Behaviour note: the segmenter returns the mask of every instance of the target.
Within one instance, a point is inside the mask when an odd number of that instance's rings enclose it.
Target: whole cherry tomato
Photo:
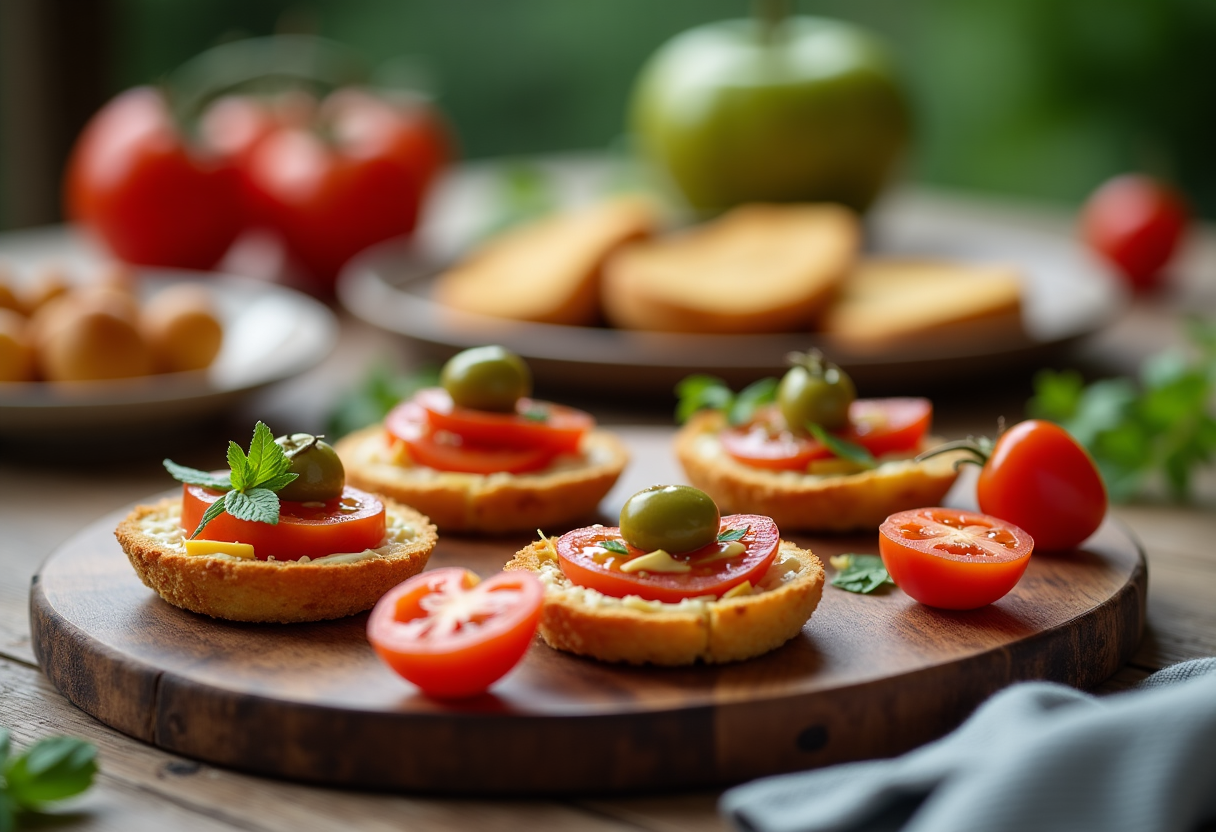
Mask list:
[[[978,513],[946,508],[921,508],[896,513],[885,520],[879,531],[880,554],[891,578],[906,594],[927,606],[959,610],[974,609],[994,602],[1009,592],[1024,573],[1036,542],[1030,535],[1008,521]]]
[[[1091,195],[1084,206],[1081,219],[1082,233],[1088,244],[1119,270],[1135,289],[1142,290],[1156,285],[1164,267],[1170,260],[1182,237],[1188,223],[1188,211],[1182,200],[1174,191],[1155,179],[1144,175],[1128,174],[1109,180]]]
[[[141,86],[116,96],[91,119],[72,150],[66,174],[65,200],[68,216],[94,230],[117,257],[134,264],[205,269],[217,263],[241,230],[239,184],[234,170],[189,148],[182,138],[159,91]]]
[[[381,659],[396,672],[429,695],[442,698],[459,698],[480,694],[517,664],[532,642],[539,620],[544,596],[543,585],[529,572],[503,572],[483,581],[467,569],[450,567],[423,572],[392,589],[372,608],[367,625],[368,639]]]

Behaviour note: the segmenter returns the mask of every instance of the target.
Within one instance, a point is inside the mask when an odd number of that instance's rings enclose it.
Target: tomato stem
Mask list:
[[[915,461],[922,461],[946,453],[954,451],[964,451],[968,455],[955,461],[954,467],[957,471],[962,464],[975,464],[983,467],[989,460],[994,445],[993,441],[986,437],[969,437],[962,440],[956,440],[939,445],[922,453],[915,457]]]

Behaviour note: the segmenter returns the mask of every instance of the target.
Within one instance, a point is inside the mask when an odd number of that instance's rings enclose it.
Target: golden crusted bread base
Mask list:
[[[777,557],[762,583],[763,590],[723,600],[695,599],[676,604],[662,604],[637,598],[617,599],[574,585],[560,570],[547,542],[537,541],[522,550],[503,568],[508,571],[527,570],[539,574],[547,587],[539,628],[540,637],[552,648],[608,661],[633,664],[682,665],[739,661],[769,652],[797,635],[816,608],[822,595],[825,575],[822,564],[814,554],[782,540]]]
[[[675,435],[675,452],[690,482],[714,498],[722,513],[752,513],[770,516],[782,529],[837,532],[877,528],[892,512],[939,504],[958,476],[954,464],[961,454],[947,453],[918,463],[911,459],[887,462],[872,470],[846,475],[815,476],[765,470],[745,465],[726,455],[716,438],[726,424],[721,413],[707,411],[695,415]]]
[[[857,215],[842,206],[824,204],[780,205],[750,204],[736,208],[719,219],[678,234],[625,246],[605,264],[602,294],[605,314],[611,324],[623,328],[680,332],[747,333],[806,329],[829,301],[853,265],[861,241]]]
[[[424,569],[437,540],[436,528],[419,511],[385,500],[387,514],[414,529],[413,539],[387,544],[382,555],[352,563],[294,563],[185,555],[146,531],[145,521],[178,521],[181,499],[173,496],[151,505],[138,505],[117,527],[115,534],[142,581],[169,603],[187,610],[226,620],[266,623],[299,623],[341,618],[369,609],[388,590]]]
[[[346,469],[347,484],[383,495],[423,510],[441,530],[486,533],[532,531],[544,527],[558,527],[591,515],[614,484],[628,461],[628,452],[620,439],[605,431],[592,431],[584,437],[581,448],[585,458],[581,463],[527,474],[497,474],[485,475],[445,472],[397,461],[404,452],[393,447],[382,424],[353,433],[334,445]]]

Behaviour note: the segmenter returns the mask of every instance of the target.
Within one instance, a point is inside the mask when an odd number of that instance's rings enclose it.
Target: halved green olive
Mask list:
[[[703,547],[716,540],[720,527],[720,516],[718,508],[712,498],[704,492],[690,486],[680,485],[656,485],[630,496],[621,510],[619,524],[622,538],[629,544],[647,552],[663,549],[670,553],[690,552]]]
[[[856,399],[856,390],[851,379],[840,367],[823,359],[817,350],[806,354],[792,353],[790,359],[794,364],[781,380],[777,393],[777,403],[788,426],[794,431],[805,432],[809,423],[817,424],[830,431],[847,427],[850,404]]]
[[[465,350],[452,357],[442,368],[440,379],[442,385],[457,406],[473,409],[498,412],[513,412],[518,399],[531,393],[532,384],[530,371],[521,357],[500,346],[486,346]]]
[[[295,433],[280,437],[275,440],[284,450],[291,461],[289,472],[299,474],[298,478],[277,492],[281,500],[303,502],[322,502],[338,498],[344,493],[345,475],[343,464],[333,448],[319,437],[304,433]]]

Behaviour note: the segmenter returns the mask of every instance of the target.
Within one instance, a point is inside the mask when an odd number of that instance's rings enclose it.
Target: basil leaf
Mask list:
[[[209,506],[200,520],[199,524],[190,536],[190,539],[195,539],[201,534],[209,523],[225,511],[225,505],[227,494],[224,499],[218,499]],[[240,492],[230,491],[229,494]]]
[[[678,383],[675,389],[678,400],[675,416],[678,423],[684,423],[696,412],[705,409],[726,411],[734,401],[734,394],[722,379],[716,377],[702,374],[696,374],[685,378]]]
[[[606,550],[618,554],[626,555],[629,554],[629,550],[623,542],[616,540],[606,540],[598,543],[597,545]]]
[[[717,537],[717,542],[730,542],[737,541],[743,538],[749,530],[750,526],[746,526],[740,529],[731,529],[721,532]]]
[[[237,519],[277,525],[279,521],[279,497],[274,492],[264,488],[253,488],[246,492],[236,491],[228,492],[224,500],[224,510]]]
[[[831,584],[847,591],[862,594],[870,594],[887,585],[894,585],[880,557],[872,555],[850,554],[842,556],[848,558],[848,565],[833,577]]]
[[[89,788],[96,772],[96,749],[92,744],[76,738],[59,736],[41,740],[9,764],[5,772],[8,794],[13,803],[22,808],[34,808],[44,803],[73,796]]]
[[[874,468],[878,465],[872,454],[863,447],[831,434],[815,423],[808,423],[807,428],[813,436],[838,458],[845,459],[868,469]]]
[[[227,491],[232,489],[231,477],[230,473],[216,474],[180,465],[166,458],[162,463],[168,472],[177,480],[184,483],[199,486],[213,490]]]
[[[728,410],[727,417],[728,423],[733,426],[743,425],[751,420],[759,408],[772,403],[776,400],[776,393],[780,382],[774,378],[763,378],[745,387],[734,399]]]

